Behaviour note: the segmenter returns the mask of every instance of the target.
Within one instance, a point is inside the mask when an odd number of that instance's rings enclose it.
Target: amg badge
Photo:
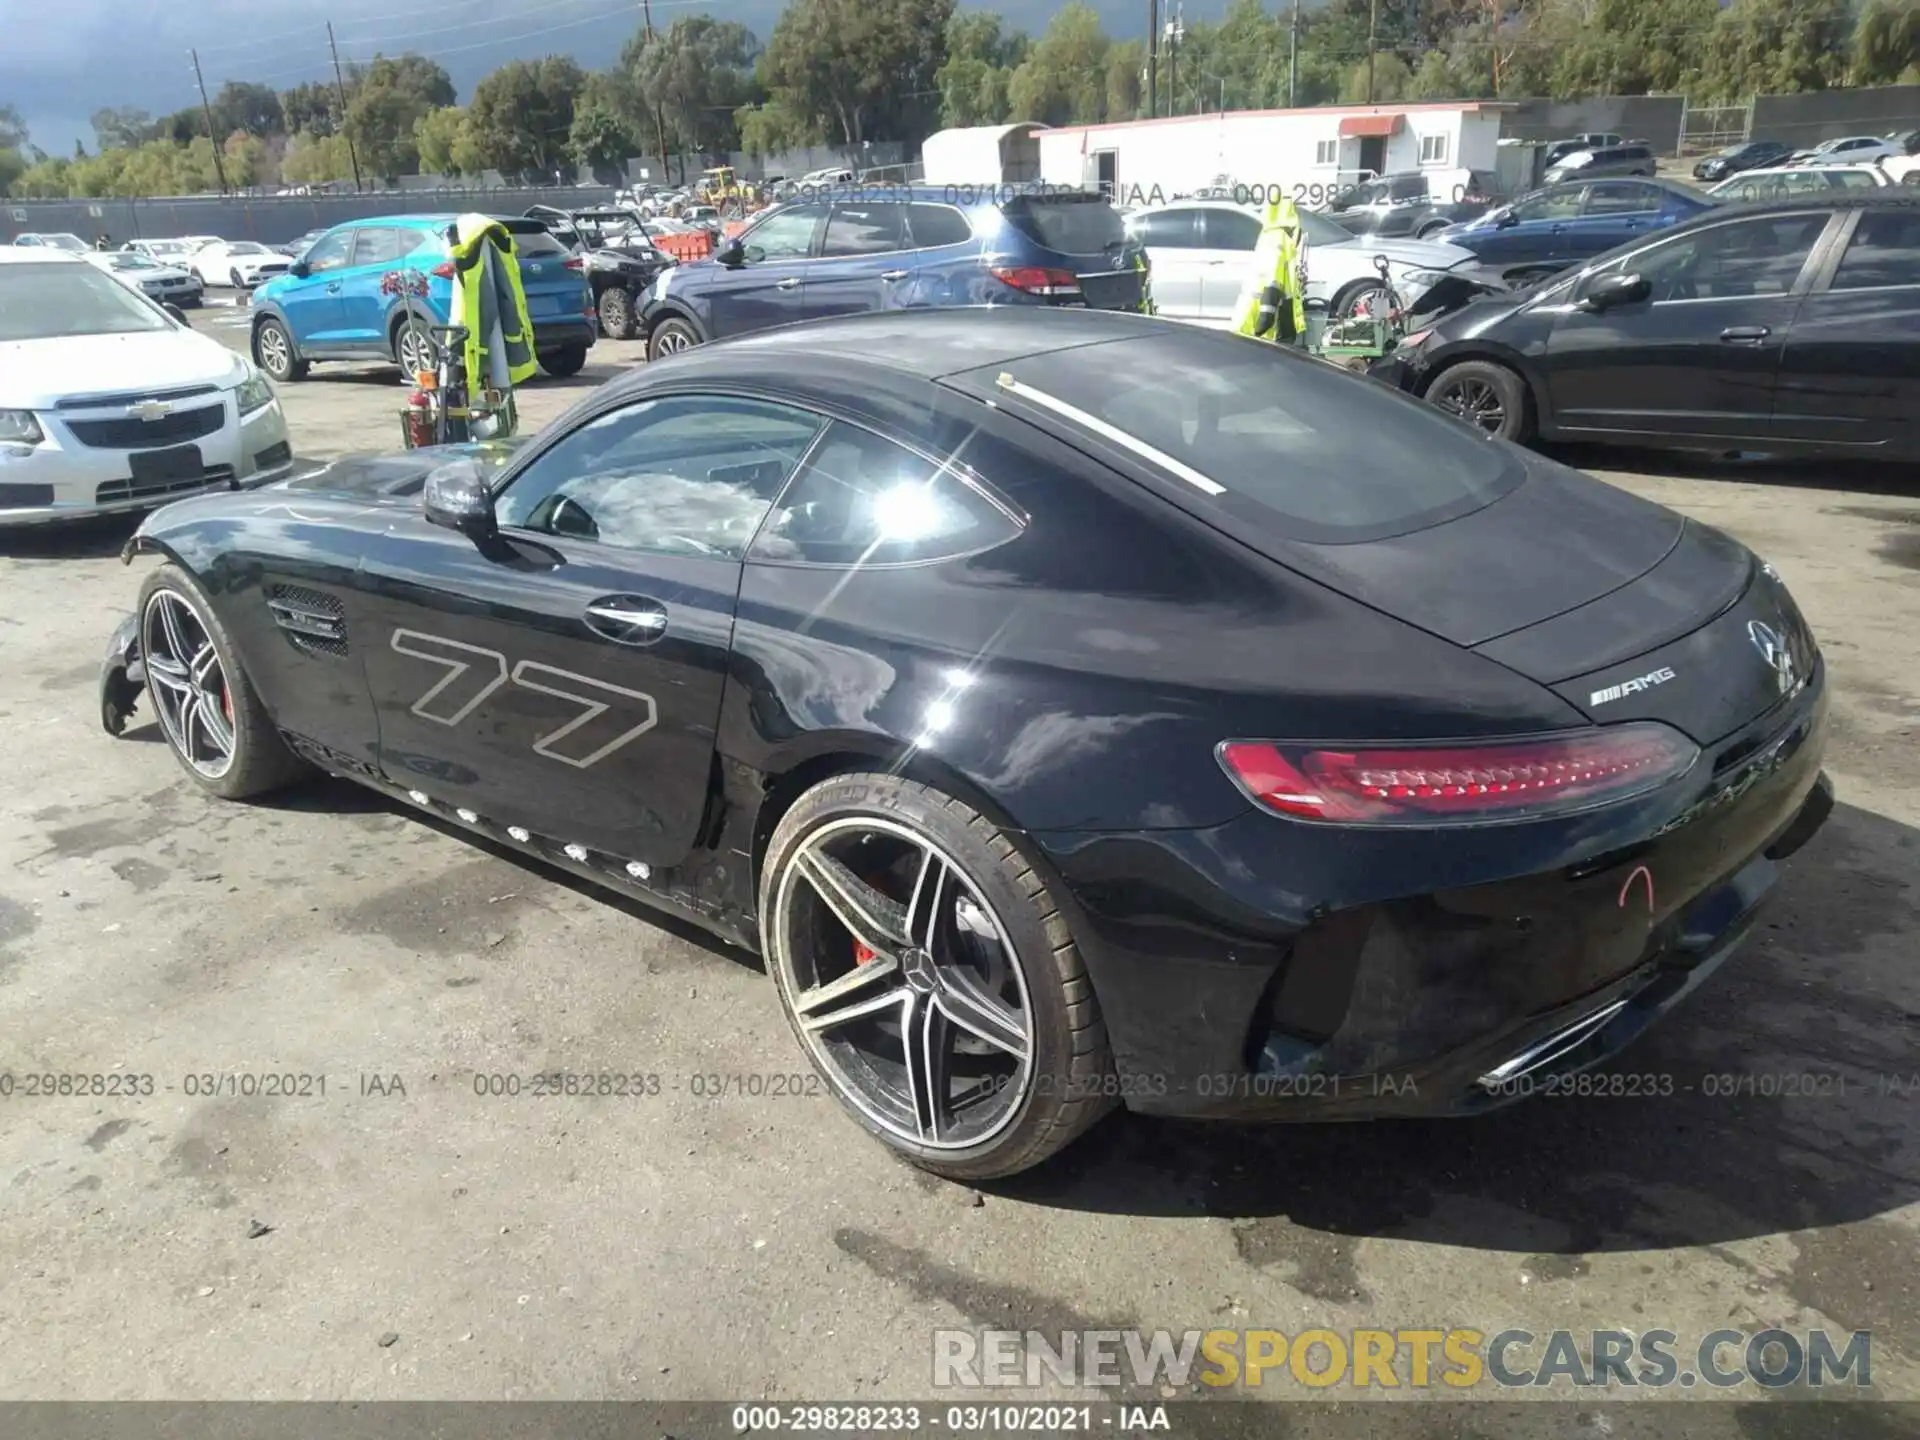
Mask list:
[[[1636,678],[1595,691],[1590,695],[1589,706],[1599,706],[1670,681],[1675,678],[1675,672],[1670,668],[1661,668]]]

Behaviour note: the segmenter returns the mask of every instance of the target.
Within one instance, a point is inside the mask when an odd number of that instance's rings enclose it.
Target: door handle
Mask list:
[[[883,281],[896,282],[907,277],[910,272],[906,270],[893,270],[882,273],[880,277]]]
[[[1756,344],[1766,339],[1771,334],[1769,327],[1759,326],[1731,327],[1721,331],[1720,338],[1723,342],[1734,343]]]
[[[645,646],[658,639],[668,627],[666,608],[658,602],[641,597],[620,595],[604,597],[594,601],[585,608],[585,624],[596,633],[616,643]]]
[[[776,288],[783,290],[790,290],[798,287],[801,283],[799,278],[790,277],[779,281]]]
[[[337,282],[329,282],[326,287],[327,293],[339,293],[342,288],[341,283]]]

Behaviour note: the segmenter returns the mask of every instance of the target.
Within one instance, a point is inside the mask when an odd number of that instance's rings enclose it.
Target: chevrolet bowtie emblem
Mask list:
[[[163,419],[172,413],[173,408],[169,403],[158,400],[146,400],[128,407],[127,413],[130,418],[136,418],[149,423]]]

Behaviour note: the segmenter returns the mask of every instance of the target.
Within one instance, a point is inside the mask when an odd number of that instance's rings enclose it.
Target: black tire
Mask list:
[[[395,363],[399,368],[401,381],[409,386],[414,384],[415,367],[408,364],[409,352],[420,362],[417,368],[432,369],[437,367],[435,342],[425,322],[409,320],[403,310],[393,323],[390,338],[390,352]]]
[[[302,381],[309,372],[309,362],[300,358],[291,336],[284,323],[277,318],[270,316],[261,320],[254,328],[251,346],[254,360],[276,382],[285,383]]]
[[[288,750],[240,663],[238,649],[195,580],[179,565],[167,562],[150,574],[140,589],[138,607],[141,653],[148,672],[147,693],[169,747],[187,777],[205,794],[228,800],[244,799],[280,789],[312,774],[311,767]],[[161,651],[150,643],[149,629],[161,627],[155,604],[162,596],[185,605],[218,662],[232,739],[230,762],[219,774],[209,774],[183,752],[171,709],[162,709],[167,698],[158,692],[154,673]]]
[[[236,269],[232,269],[229,274],[229,280],[231,288],[238,290],[243,290],[246,288],[240,272]]]
[[[1453,364],[1436,376],[1424,392],[1427,401],[1460,416],[1495,437],[1523,444],[1532,437],[1534,417],[1528,387],[1522,377],[1510,368],[1495,362],[1476,360]]]
[[[600,295],[597,308],[602,332],[609,339],[625,341],[634,338],[637,328],[633,298],[623,286],[610,286]]]
[[[1330,318],[1334,320],[1347,320],[1355,317],[1359,301],[1370,295],[1378,295],[1384,298],[1387,294],[1387,286],[1376,278],[1351,281],[1337,293],[1330,308]]]
[[[862,1127],[913,1164],[951,1179],[976,1180],[1008,1176],[1040,1163],[1074,1141],[1115,1106],[1111,1052],[1096,997],[1066,916],[1047,883],[1006,832],[962,802],[927,785],[877,771],[836,775],[806,791],[782,817],[768,845],[760,886],[761,927],[767,963],[793,1031],[828,1087]],[[1004,1115],[980,1143],[922,1144],[878,1122],[830,1065],[821,1062],[795,1008],[796,966],[785,937],[798,927],[791,897],[804,879],[798,857],[802,849],[847,826],[857,835],[866,824],[888,827],[940,852],[958,874],[953,895],[983,901],[1006,943],[995,947],[1016,975],[1027,1030],[1026,1086],[1007,1103]],[[908,927],[919,896],[909,895]]]
[[[585,366],[587,359],[587,346],[576,345],[537,355],[537,359],[541,369],[549,376],[555,378],[567,378],[579,373]]]
[[[648,360],[655,360],[699,344],[699,336],[690,323],[677,317],[670,316],[662,320],[654,326],[648,338]]]

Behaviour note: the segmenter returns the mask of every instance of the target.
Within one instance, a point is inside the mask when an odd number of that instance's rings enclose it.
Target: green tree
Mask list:
[[[569,137],[569,149],[575,163],[598,174],[616,170],[639,148],[628,116],[632,107],[632,93],[621,71],[589,75],[577,102]]]
[[[25,152],[30,138],[29,131],[16,107],[10,104],[0,104],[0,150]]]
[[[151,116],[144,110],[132,107],[107,107],[94,111],[90,118],[99,148],[103,150],[117,148],[134,148],[145,140],[153,124]]]
[[[282,180],[291,184],[310,185],[352,178],[353,168],[345,137],[337,134],[318,134],[308,131],[292,136],[281,161]]]
[[[1340,101],[1347,104],[1386,104],[1402,102],[1408,98],[1413,78],[1412,71],[1395,51],[1383,51],[1370,58],[1364,57],[1352,64],[1341,87]]]
[[[1106,54],[1103,114],[1109,120],[1121,120],[1134,118],[1143,113],[1144,104],[1146,52],[1144,42],[1137,40],[1110,43]]]
[[[954,11],[954,0],[796,0],[782,12],[761,59],[761,77],[772,98],[810,125],[849,145],[876,138],[917,142],[938,125],[941,106],[936,76],[946,58],[946,27]]]
[[[538,62],[513,61],[480,80],[467,111],[475,149],[489,167],[508,175],[534,175],[550,180],[555,171],[565,168],[576,99],[585,83],[585,74],[575,62],[564,57],[550,56]]]
[[[284,132],[286,121],[280,97],[269,85],[229,80],[219,90],[212,103],[216,123],[224,134],[239,130],[263,139]]]
[[[13,187],[27,168],[25,160],[16,149],[9,148],[0,149],[0,198],[15,193]]]
[[[754,98],[752,74],[757,44],[752,33],[741,24],[705,16],[682,17],[650,40],[638,34],[623,48],[618,69],[627,86],[630,116],[651,136],[658,151],[669,147],[699,152],[732,150],[738,137],[733,113]]]
[[[1718,0],[1595,0],[1578,32],[1563,38],[1554,70],[1553,94],[1564,97],[1673,93],[1686,89],[1699,72],[1719,13]]]
[[[72,167],[71,162],[60,158],[48,158],[29,165],[16,179],[11,187],[13,197],[29,199],[43,198],[47,199],[68,198],[68,174]]]
[[[817,127],[788,109],[780,101],[768,101],[762,104],[740,107],[734,115],[741,148],[753,156],[775,155],[791,150],[819,144],[823,138]]]
[[[1012,119],[1055,125],[1098,123],[1106,117],[1107,90],[1106,63],[1110,44],[1096,12],[1082,0],[1070,0],[1055,15],[1026,58],[1013,73],[1009,83],[1009,106]]]
[[[281,92],[279,98],[288,135],[307,133],[324,136],[334,133],[338,126],[338,104],[335,88],[332,84],[316,81],[299,84]]]
[[[397,57],[376,57],[362,75],[349,100],[345,129],[364,168],[389,181],[419,171],[419,156],[414,136],[417,122],[431,110],[453,104],[456,93],[445,69],[419,55],[408,54]]]
[[[1699,92],[1706,98],[1738,101],[1758,93],[1788,93],[1821,89],[1844,81],[1846,42],[1853,28],[1847,0],[1737,0],[1716,19],[1701,56]]]
[[[415,145],[422,173],[456,176],[478,173],[486,168],[483,158],[474,147],[466,112],[462,107],[449,105],[434,108],[419,118],[415,127]]]
[[[1001,16],[993,12],[954,12],[947,25],[945,60],[933,77],[940,96],[940,122],[945,128],[1004,123],[1008,114],[1008,85],[1012,72],[1025,57],[1031,43],[1023,33],[1006,31]]]
[[[1861,85],[1920,83],[1920,0],[1870,0],[1861,10],[1852,38],[1852,83]]]

